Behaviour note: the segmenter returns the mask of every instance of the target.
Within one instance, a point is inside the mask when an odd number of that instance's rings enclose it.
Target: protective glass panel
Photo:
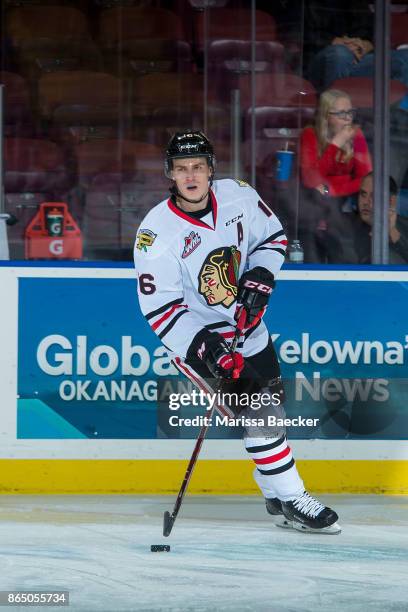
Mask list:
[[[372,179],[362,180],[372,169],[374,138],[374,5],[363,1],[326,3],[319,0],[270,1],[218,0],[174,0],[170,3],[132,0],[99,0],[86,6],[76,1],[54,2],[3,2],[1,73],[4,95],[4,209],[10,216],[7,227],[1,221],[1,257],[39,259],[131,260],[135,233],[147,211],[167,197],[170,184],[163,172],[164,147],[177,129],[203,129],[214,144],[217,158],[216,178],[233,177],[249,181],[280,218],[289,239],[287,263],[352,264],[371,263]],[[407,217],[408,211],[408,129],[407,94],[408,75],[407,4],[391,3],[390,169],[397,187],[393,187],[390,218],[390,263],[408,263]]]

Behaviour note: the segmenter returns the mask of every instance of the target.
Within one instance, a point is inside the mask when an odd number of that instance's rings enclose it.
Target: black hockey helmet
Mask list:
[[[212,144],[201,131],[188,130],[183,132],[178,132],[174,134],[167,145],[165,161],[165,173],[166,177],[171,178],[172,160],[177,158],[196,157],[206,157],[210,168],[214,174],[216,160]]]

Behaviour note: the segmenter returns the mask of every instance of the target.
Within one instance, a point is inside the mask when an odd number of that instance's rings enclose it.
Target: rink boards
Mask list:
[[[0,491],[4,492],[95,493],[113,492],[164,493],[177,491],[194,443],[192,439],[162,439],[156,413],[153,382],[175,374],[166,354],[138,311],[133,268],[127,265],[111,267],[83,264],[19,266],[15,264],[0,266],[0,281],[2,286],[0,345],[2,395]],[[388,384],[392,401],[372,405],[355,420],[349,411],[337,411],[329,426],[308,434],[294,430],[290,436],[298,467],[312,491],[408,493],[408,441],[406,393],[408,330],[406,326],[408,269],[319,269],[285,268],[267,314],[267,323],[279,355],[284,377],[290,379],[303,376],[314,383],[330,380],[330,394],[352,379],[352,386],[378,383],[378,398]],[[189,488],[194,493],[256,493],[250,464],[240,439],[210,439],[205,442],[202,456]],[[371,425],[362,431],[362,419]]]

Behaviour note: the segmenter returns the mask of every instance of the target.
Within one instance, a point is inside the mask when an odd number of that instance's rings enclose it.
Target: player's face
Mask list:
[[[226,296],[226,291],[220,281],[220,277],[217,268],[211,265],[206,265],[201,275],[200,282],[199,293],[203,295],[209,305],[212,306],[223,302]]]
[[[208,183],[211,175],[211,171],[208,165],[207,159],[203,157],[187,158],[175,159],[173,162],[172,179],[176,182],[177,188],[181,196],[185,196],[190,200],[200,200],[208,191]]]
[[[358,206],[360,217],[362,221],[371,225],[372,223],[372,217],[373,195],[373,176],[369,176],[362,181],[360,190],[358,198]]]

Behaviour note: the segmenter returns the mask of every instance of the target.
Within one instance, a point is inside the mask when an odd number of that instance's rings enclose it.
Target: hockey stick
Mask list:
[[[183,480],[172,513],[165,511],[163,521],[163,535],[168,538],[175,522],[196,463],[204,440],[211,421],[212,416],[215,408],[215,403],[211,409],[205,422],[200,431]],[[246,312],[243,308],[236,327],[235,332],[231,346],[231,353],[235,352],[246,321]],[[221,378],[214,391],[215,395],[220,390],[222,383]]]

